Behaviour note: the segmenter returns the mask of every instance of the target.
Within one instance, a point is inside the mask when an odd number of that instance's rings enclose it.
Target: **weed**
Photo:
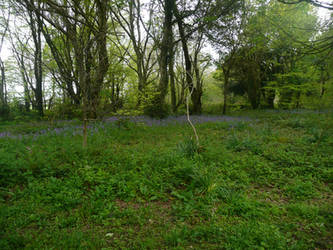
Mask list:
[[[193,138],[187,138],[182,142],[177,145],[177,150],[179,153],[180,154],[186,157],[192,158],[193,157],[199,152],[199,147],[196,142]]]
[[[287,241],[286,239],[276,226],[258,222],[251,221],[247,223],[241,223],[233,226],[230,230],[226,236],[226,241],[225,248],[228,249],[286,249],[287,245]]]
[[[319,194],[314,187],[313,183],[310,181],[302,182],[304,181],[296,180],[295,182],[291,184],[286,186],[285,189],[286,192],[289,197],[296,200],[306,200],[312,198],[314,198],[319,195]]]
[[[231,137],[228,141],[227,148],[230,149],[231,149],[237,152],[244,151],[251,151],[255,154],[261,154],[262,152],[262,150],[259,143],[258,143],[256,139],[252,138],[249,136],[247,136],[243,138],[241,138],[234,133],[233,133]]]

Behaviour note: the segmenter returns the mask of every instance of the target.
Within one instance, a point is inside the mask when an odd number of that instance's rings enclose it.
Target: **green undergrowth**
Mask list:
[[[125,126],[109,125],[89,136],[87,149],[83,149],[81,135],[44,135],[37,138],[26,137],[22,139],[0,138],[0,249],[230,249],[331,249],[333,234],[332,172],[333,162],[333,120],[331,114],[296,114],[266,113],[245,122],[206,123],[196,126],[201,140],[198,146],[188,125],[174,125],[157,127],[129,124]]]

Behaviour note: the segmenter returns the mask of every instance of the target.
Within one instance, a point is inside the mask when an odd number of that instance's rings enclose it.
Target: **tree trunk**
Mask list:
[[[174,67],[175,57],[173,45],[169,45],[169,69],[170,83],[171,101],[172,111],[175,112],[177,111],[177,100],[175,84],[175,76]],[[172,44],[173,44],[173,37],[172,39]]]
[[[228,70],[224,68],[223,67],[224,79],[224,89],[223,93],[224,97],[223,110],[223,115],[225,115],[227,110],[227,107],[228,103],[227,105],[228,98],[227,98],[229,94],[229,70]]]
[[[104,84],[104,79],[107,73],[109,66],[109,64],[106,39],[107,41],[107,33],[108,27],[107,22],[108,16],[107,1],[103,0],[97,0],[96,3],[97,7],[98,29],[97,34],[94,34],[96,39],[98,59],[98,64],[94,79],[94,82],[91,91],[92,96],[88,97],[92,100],[93,116],[96,120],[97,116],[97,112],[100,102],[100,96],[101,90]]]
[[[329,74],[327,71],[327,76],[325,79],[324,75],[324,71],[322,69],[321,74],[321,78],[320,76],[321,85],[320,98],[323,98],[324,95],[326,90],[325,86],[326,80],[327,79],[329,79]]]
[[[275,92],[275,91],[276,90],[267,90],[266,93],[266,98],[268,106],[268,108],[273,109],[274,109]]]
[[[260,103],[260,70],[258,65],[257,64],[255,58],[248,66],[248,89],[247,91],[250,102],[253,109],[257,109],[259,107]]]
[[[6,90],[5,90],[6,88],[5,83],[6,85],[5,73],[5,69],[3,61],[2,61],[0,57],[0,66],[1,74],[0,91],[0,106],[6,105],[7,104],[6,97]]]
[[[24,97],[25,111],[28,112],[30,111],[30,97],[28,85],[24,80]]]
[[[43,116],[43,90],[42,86],[43,84],[42,65],[42,54],[41,39],[41,35],[40,30],[38,27],[37,38],[38,43],[36,44],[35,63],[35,73],[36,85],[36,89],[35,98],[36,96],[37,109],[40,116]]]
[[[38,1],[37,6],[37,11],[34,12],[29,10],[28,12],[29,14],[30,20],[29,24],[35,47],[34,58],[34,68],[35,86],[34,91],[36,103],[36,109],[37,109],[40,116],[43,116],[43,83],[42,60],[42,48],[41,34],[42,32],[40,12],[39,14],[40,3]]]
[[[165,102],[165,97],[166,97],[169,79],[168,71],[169,53],[170,50],[169,47],[172,42],[172,24],[173,10],[175,2],[174,0],[164,0],[164,14],[165,16],[163,28],[163,37],[161,45],[160,62],[160,75],[159,90],[159,94],[157,97],[155,105],[157,105],[157,110],[158,108],[161,112],[164,108]]]
[[[202,104],[201,99],[203,91],[202,90],[202,80],[200,74],[200,69],[199,69],[197,57],[199,55],[195,55],[194,62],[194,67],[196,78],[196,85],[195,92],[192,99],[193,107],[193,113],[197,114],[201,114],[202,112]]]

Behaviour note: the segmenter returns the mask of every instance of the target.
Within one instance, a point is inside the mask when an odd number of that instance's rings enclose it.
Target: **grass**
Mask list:
[[[174,125],[151,127],[140,124],[107,124],[89,136],[89,146],[84,150],[81,146],[81,134],[64,134],[46,133],[38,137],[30,136],[20,138],[0,137],[0,249],[238,249],[332,249],[333,227],[332,177],[333,157],[333,119],[331,113],[314,113],[262,112],[245,114],[253,119],[246,122],[234,122],[204,123],[196,126],[202,143],[200,149],[191,139],[191,128],[186,125]],[[0,126],[2,132],[10,128],[12,134],[47,129],[47,124],[41,123],[13,125],[8,123]]]

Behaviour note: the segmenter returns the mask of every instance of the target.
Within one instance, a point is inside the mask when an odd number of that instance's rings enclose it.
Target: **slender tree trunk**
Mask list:
[[[30,111],[30,98],[28,85],[25,81],[24,84],[24,99],[25,107],[25,111],[28,112]]]
[[[36,55],[35,62],[35,69],[36,89],[36,94],[35,92],[36,97],[37,109],[39,113],[40,116],[43,116],[43,86],[42,63],[42,53],[41,34],[40,29],[38,26],[37,39],[38,43],[36,45],[36,52],[35,57]]]
[[[169,47],[172,42],[172,22],[173,12],[175,1],[173,0],[164,0],[164,14],[165,16],[163,28],[163,37],[161,45],[160,60],[160,75],[159,90],[159,94],[155,103],[161,111],[164,109],[165,101],[165,97],[167,93],[168,86],[169,80],[168,68],[169,56],[169,51],[170,51]]]
[[[325,87],[325,82],[322,82],[321,90],[320,97],[321,98],[323,98],[324,95],[326,90]]]
[[[196,88],[193,104],[193,109],[196,114],[201,114],[202,112],[202,104],[201,99],[203,92],[202,87],[203,83],[200,75],[200,71],[198,63],[198,55],[199,51],[198,50],[195,54],[194,59],[194,67],[196,82]]]
[[[85,48],[84,51],[83,55],[85,62],[85,69],[84,67],[85,73],[85,83],[84,85],[86,96],[87,119],[95,119],[96,117],[96,110],[94,101],[96,98],[94,93],[95,89],[95,83],[94,83],[92,78],[91,77],[92,68],[93,64],[93,57],[91,49],[91,42],[90,33],[88,36],[88,43]]]
[[[270,109],[274,109],[274,104],[275,94],[275,90],[267,90],[266,93],[266,98],[268,105],[268,106]]]
[[[296,93],[296,109],[299,109],[300,107],[300,101],[301,93],[302,92],[298,91]]]
[[[83,65],[84,61],[83,59],[84,57],[82,51],[77,44],[74,45],[76,53],[75,57],[77,62],[82,62],[82,64],[77,63],[79,64],[78,71],[78,73],[79,83],[82,88],[82,102],[83,108],[82,106],[83,116],[83,137],[82,144],[83,148],[86,148],[87,144],[87,125],[89,114],[89,108],[88,93],[86,77],[86,73]]]
[[[40,116],[43,116],[43,83],[42,60],[42,46],[41,35],[42,31],[41,22],[42,24],[41,19],[39,11],[40,7],[40,2],[38,2],[37,5],[37,11],[33,12],[33,11],[28,10],[29,16],[30,17],[29,24],[35,47],[34,58],[34,68],[35,86],[34,90],[35,94],[36,106],[35,108],[37,109]]]
[[[175,83],[175,79],[174,64],[175,60],[174,47],[175,46],[171,45],[169,47],[169,69],[170,83],[171,101],[172,111],[175,112],[176,112],[177,108],[177,101]],[[172,43],[170,44],[173,44],[173,36],[172,39]]]
[[[249,83],[247,91],[250,102],[253,109],[257,109],[259,107],[260,103],[260,78],[260,69],[254,59],[249,66],[248,64],[249,69],[248,74],[248,81]]]
[[[224,68],[223,67],[224,79],[224,91],[223,93],[224,97],[223,112],[222,112],[224,116],[226,113],[228,104],[227,100],[228,102],[229,88],[229,70]]]
[[[0,57],[0,66],[1,74],[0,91],[0,105],[3,106],[1,105],[5,105],[7,104],[6,95],[6,85],[5,87],[6,83],[5,74],[5,69],[3,61],[2,61]]]
[[[6,82],[5,67],[4,63],[0,57],[0,70],[1,74],[0,87],[0,107],[3,106],[7,106],[7,93]],[[1,52],[3,44],[4,44],[4,39],[8,30],[9,26],[10,12],[9,10],[8,13],[7,19],[4,18],[3,20],[5,27],[1,35],[0,42],[0,52]]]
[[[320,98],[323,98],[324,95],[326,90],[325,85],[326,81],[325,80],[324,73],[322,70],[321,75],[321,87]]]
[[[185,79],[181,76],[180,75],[180,80],[178,80],[178,84],[180,85],[177,89],[178,94],[178,98],[176,108],[178,109],[180,105],[185,104],[185,96],[186,86]]]
[[[173,56],[170,60],[169,64],[170,78],[170,83],[171,101],[172,111],[175,112],[177,111],[177,99],[176,94],[175,81],[174,64],[174,60]]]

